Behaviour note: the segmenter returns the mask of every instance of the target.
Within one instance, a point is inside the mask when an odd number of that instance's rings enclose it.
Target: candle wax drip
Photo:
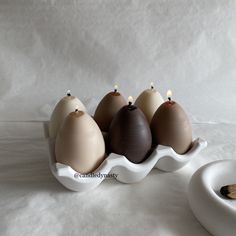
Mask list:
[[[113,90],[110,94],[114,96],[120,96],[120,93],[119,92],[114,90],[114,92]]]
[[[75,117],[79,117],[83,115],[85,113],[83,111],[76,109],[75,112],[70,113],[70,116]]]
[[[174,104],[176,103],[172,100],[170,100],[165,103],[169,106],[175,105]]]
[[[135,110],[137,107],[133,105],[131,104],[133,103],[129,103],[128,107],[127,105],[129,111]]]

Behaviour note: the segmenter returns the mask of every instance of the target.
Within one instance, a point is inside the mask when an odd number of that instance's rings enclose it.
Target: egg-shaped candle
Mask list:
[[[186,114],[180,105],[176,102],[171,100],[172,93],[169,89],[167,93],[168,100],[159,107],[155,113],[151,122],[151,129],[153,137],[153,141],[154,145],[159,144],[172,147],[178,154],[182,154],[186,153],[189,149],[191,145],[192,141],[192,131],[190,123],[188,118]]]
[[[129,104],[121,108],[112,121],[108,134],[108,139],[109,151],[115,153],[126,156],[125,157],[129,160],[134,163],[140,163],[145,160],[148,156],[150,149],[151,149],[152,139],[150,128],[146,118],[142,111],[137,107],[132,104],[132,97],[129,97]]]
[[[110,125],[112,120],[115,115],[121,108],[122,107],[126,105],[126,102],[124,98],[117,89],[118,89],[118,86],[115,86],[114,90],[115,91],[107,93],[100,102],[96,109],[94,116],[94,119],[97,123],[100,128],[103,132],[108,132],[109,128]]]
[[[154,87],[153,83],[151,83],[151,88],[149,89],[144,90],[138,97],[136,100],[134,105],[141,109],[144,114],[146,117],[149,123],[151,123],[152,118],[154,114],[158,108],[164,101],[161,95]]]
[[[105,157],[105,146],[103,137],[101,132],[98,126],[91,116],[83,111],[76,110],[70,113],[66,118],[63,123],[59,132],[56,139],[55,150],[56,161],[63,164],[68,165],[76,171],[84,174],[92,172],[100,166]]]
[[[74,96],[71,96],[70,90],[68,90],[67,93],[67,95],[60,100],[56,105],[54,109],[50,119],[49,130],[49,136],[52,138],[56,138],[56,136],[59,130],[62,123],[69,113],[73,111],[77,108],[80,110],[85,111],[86,111],[86,108],[78,98]]]

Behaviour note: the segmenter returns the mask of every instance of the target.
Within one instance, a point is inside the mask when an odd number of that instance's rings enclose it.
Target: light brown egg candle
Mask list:
[[[122,107],[126,105],[126,102],[124,98],[117,90],[118,87],[116,85],[114,91],[109,93],[103,97],[103,98],[98,105],[94,115],[94,119],[97,123],[100,128],[103,132],[108,132],[109,128],[113,118],[116,114]]]
[[[180,105],[174,101],[171,100],[171,91],[169,90],[167,94],[168,100],[159,107],[155,113],[151,122],[151,128],[153,139],[154,146],[155,145],[159,144],[172,147],[178,154],[182,154],[186,153],[189,149],[191,145],[192,141],[192,131],[190,123],[188,118],[186,114]]]

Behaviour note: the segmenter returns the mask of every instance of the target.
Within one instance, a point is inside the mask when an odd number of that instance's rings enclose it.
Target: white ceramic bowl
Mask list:
[[[236,236],[236,200],[227,199],[220,194],[220,187],[231,184],[236,183],[236,160],[224,160],[222,161],[216,161],[208,164],[202,167],[194,173],[189,184],[189,188],[188,195],[189,203],[192,210],[196,217],[203,226],[212,234],[216,236]]]
[[[55,139],[49,138],[47,136],[49,145],[50,153],[49,163],[51,171],[55,178],[67,188],[71,190],[76,191],[82,192],[87,191],[96,187],[104,180],[107,174],[112,174],[119,181],[125,183],[133,183],[138,182],[145,178],[148,174],[154,167],[164,171],[172,172],[178,170],[184,166],[196,155],[203,149],[207,146],[207,142],[199,138],[194,141],[192,146],[190,150],[186,154],[182,155],[177,154],[172,148],[160,145],[155,149],[153,151],[149,157],[143,162],[139,164],[135,164],[131,162],[124,156],[113,153],[110,154],[96,170],[93,174],[97,177],[91,177],[91,175],[82,175],[74,170],[69,166],[56,162],[55,153]],[[45,130],[47,135],[47,123],[45,123]]]

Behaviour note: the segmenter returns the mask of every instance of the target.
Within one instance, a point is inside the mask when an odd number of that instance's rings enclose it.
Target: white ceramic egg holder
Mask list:
[[[215,161],[205,165],[196,171],[192,177],[190,183],[189,182],[188,197],[190,206],[194,214],[201,224],[212,234],[216,236],[236,236],[236,200],[227,199],[221,195],[220,191],[221,187],[227,185],[236,183],[236,160],[231,159],[225,160]]]
[[[84,192],[96,188],[105,178],[108,174],[112,175],[119,181],[123,183],[133,183],[138,182],[145,178],[153,168],[157,168],[163,171],[172,172],[178,170],[184,166],[196,155],[203,149],[207,146],[207,142],[199,138],[194,141],[190,150],[186,154],[182,155],[177,154],[171,147],[159,145],[155,148],[147,159],[143,162],[139,164],[135,164],[131,162],[124,156],[113,153],[111,153],[93,173],[93,177],[91,177],[91,174],[86,175],[82,175],[74,170],[69,166],[56,162],[55,153],[55,139],[49,138],[48,133],[48,123],[45,123],[45,135],[48,140],[50,153],[49,164],[52,173],[59,182],[67,188],[73,191]]]

